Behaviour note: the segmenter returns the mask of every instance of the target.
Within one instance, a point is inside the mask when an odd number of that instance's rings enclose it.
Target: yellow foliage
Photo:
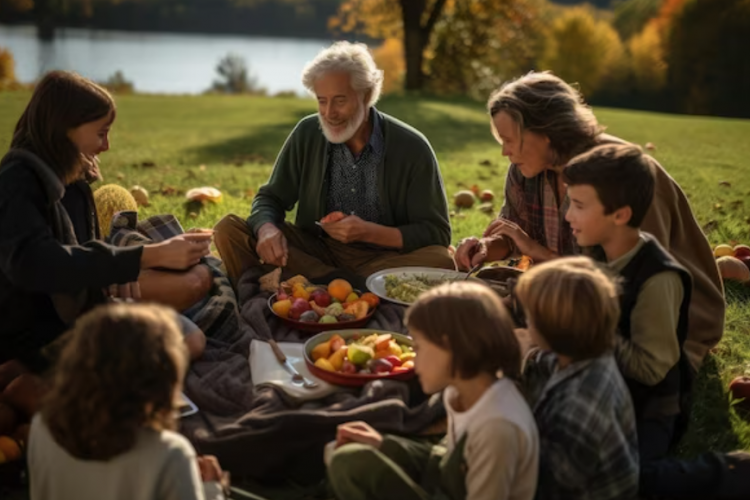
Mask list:
[[[15,62],[12,53],[8,50],[0,47],[0,88],[16,82],[15,69]]]
[[[345,0],[339,7],[337,14],[330,19],[328,25],[329,29],[334,32],[354,32],[363,34],[376,39],[403,38],[403,25],[401,17],[401,8],[398,0]]]
[[[391,93],[397,91],[403,88],[403,83],[405,71],[404,49],[402,40],[397,38],[388,38],[382,45],[373,50],[373,56],[377,65],[384,72],[383,93]]]
[[[565,10],[561,16],[554,20],[548,34],[545,52],[540,63],[541,69],[550,70],[568,82],[577,82],[585,94],[597,91],[609,80],[616,80],[626,68],[624,47],[615,29],[606,21],[596,19],[588,7],[576,7]]]
[[[667,74],[667,65],[665,61],[664,46],[661,39],[659,24],[651,22],[647,24],[641,33],[633,36],[628,44],[631,60],[631,68],[637,89],[643,91],[657,91],[663,89],[666,84]]]
[[[118,185],[112,184],[108,184],[97,189],[93,194],[100,228],[103,237],[107,237],[110,232],[110,226],[113,216],[117,213],[123,211],[137,211],[138,207],[136,201],[128,190]]]

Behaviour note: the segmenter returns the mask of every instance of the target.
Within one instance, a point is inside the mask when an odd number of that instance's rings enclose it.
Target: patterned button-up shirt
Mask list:
[[[517,224],[535,241],[562,256],[580,253],[569,224],[565,219],[565,215],[569,206],[569,200],[567,196],[558,204],[557,175],[554,171],[546,170],[535,177],[530,179],[524,177],[515,165],[511,165],[506,178],[505,191],[505,199],[500,216]]]
[[[638,493],[639,465],[635,416],[628,389],[611,355],[573,363],[560,370],[556,354],[539,351],[528,357],[524,373],[524,385],[532,405],[540,436],[540,467],[537,500],[595,500],[636,499]]]
[[[380,200],[378,190],[378,177],[377,172],[379,164],[383,161],[385,150],[385,144],[381,121],[377,112],[373,107],[370,111],[370,119],[372,123],[372,132],[369,140],[365,147],[358,157],[354,156],[346,144],[337,144],[329,143],[328,193],[327,208],[328,212],[340,211],[349,215],[356,215],[369,222],[380,223]]]

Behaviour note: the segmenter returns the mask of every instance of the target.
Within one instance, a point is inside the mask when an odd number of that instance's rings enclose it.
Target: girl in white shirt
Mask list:
[[[519,375],[521,362],[520,350],[509,314],[495,293],[485,286],[469,282],[457,282],[436,288],[422,295],[407,313],[406,322],[416,350],[415,367],[423,390],[429,394],[444,390],[443,397],[448,416],[447,437],[438,446],[389,435],[383,436],[363,422],[346,423],[338,427],[336,447],[329,460],[328,476],[333,490],[339,500],[448,498],[452,500],[532,500],[536,490],[538,466],[538,436],[533,415],[513,381]]]
[[[32,500],[179,500],[224,499],[220,482],[224,475],[214,457],[197,457],[192,445],[176,432],[175,409],[188,363],[188,354],[174,311],[158,306],[115,304],[97,308],[79,319],[70,333],[55,370],[52,386],[39,414],[33,419],[28,452]]]

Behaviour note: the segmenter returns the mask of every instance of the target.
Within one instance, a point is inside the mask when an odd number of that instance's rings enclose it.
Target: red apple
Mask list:
[[[746,408],[750,407],[750,377],[744,376],[736,377],[729,385],[729,389],[734,399],[745,399],[740,404],[741,406]]]
[[[288,294],[281,288],[279,288],[276,298],[277,301],[286,300],[290,298]]]
[[[746,256],[740,257],[739,260],[745,264],[748,268],[750,271],[750,255],[748,255]]]
[[[321,307],[327,307],[330,305],[332,300],[330,294],[326,291],[321,289],[317,289],[311,293],[311,299],[314,300],[317,305]]]
[[[312,310],[310,304],[305,300],[301,298],[294,299],[294,301],[290,310],[289,315],[290,319],[299,320],[300,316],[307,311]]]
[[[750,257],[750,246],[744,245],[738,245],[733,248],[734,253],[734,257],[735,257],[741,260],[745,257]]]
[[[343,373],[352,374],[357,373],[357,367],[353,364],[347,360],[344,360],[342,371]]]

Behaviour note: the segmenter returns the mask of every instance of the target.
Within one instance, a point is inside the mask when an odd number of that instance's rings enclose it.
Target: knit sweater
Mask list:
[[[398,228],[402,234],[404,252],[433,245],[448,246],[452,237],[445,191],[437,160],[429,142],[419,131],[398,120],[378,111],[382,123],[385,143],[385,153],[378,167],[377,179],[380,204],[380,220],[383,225]],[[286,213],[297,205],[295,225],[314,234],[323,234],[315,223],[326,215],[328,183],[326,179],[329,163],[329,144],[321,130],[317,115],[311,115],[300,121],[285,142],[278,157],[269,181],[260,188],[252,203],[252,210],[248,222],[254,234],[266,223],[282,224]]]

